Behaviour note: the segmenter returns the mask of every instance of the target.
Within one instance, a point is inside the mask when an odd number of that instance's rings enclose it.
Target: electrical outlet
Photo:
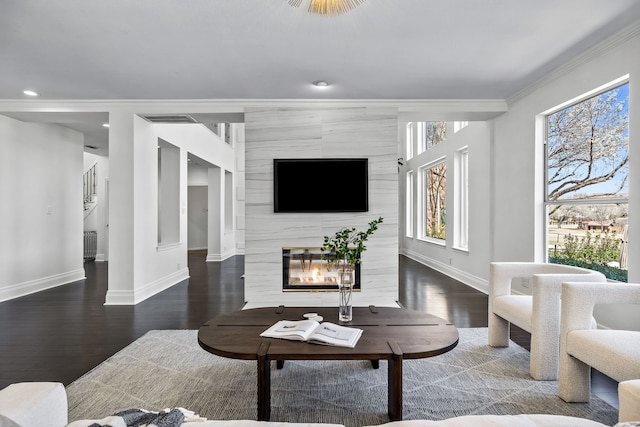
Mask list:
[[[524,288],[528,288],[530,287],[529,278],[521,278],[521,286]]]

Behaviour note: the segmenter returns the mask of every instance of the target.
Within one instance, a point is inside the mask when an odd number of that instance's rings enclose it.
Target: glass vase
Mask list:
[[[337,280],[339,293],[339,322],[348,322],[352,321],[352,292],[354,281],[355,266],[351,264],[341,262],[338,268]]]

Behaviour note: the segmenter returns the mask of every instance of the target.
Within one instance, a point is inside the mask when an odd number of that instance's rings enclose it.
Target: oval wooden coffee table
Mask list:
[[[198,333],[198,342],[203,349],[213,354],[228,358],[248,360],[257,360],[257,420],[268,421],[270,417],[270,361],[275,360],[279,369],[286,360],[370,360],[375,369],[380,360],[388,360],[388,413],[391,421],[402,420],[402,360],[407,359],[416,359],[436,356],[452,350],[458,343],[458,329],[446,320],[430,314],[402,308],[369,306],[371,307],[353,307],[353,321],[342,325],[363,329],[363,333],[355,348],[319,345],[296,341],[260,337],[259,334],[279,320],[301,320],[304,313],[314,312],[324,317],[324,321],[338,323],[336,307],[275,307],[241,310],[218,316],[201,326]]]

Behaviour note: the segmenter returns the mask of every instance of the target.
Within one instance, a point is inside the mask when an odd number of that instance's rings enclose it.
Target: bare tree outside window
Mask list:
[[[628,84],[581,102],[550,115],[547,121],[548,195],[546,200],[551,201],[569,198],[593,198],[614,196],[627,191],[628,165],[629,158],[628,147]]]
[[[442,163],[427,169],[425,172],[426,186],[426,199],[427,203],[426,210],[426,237],[428,237],[445,240],[446,238],[446,164]]]
[[[620,281],[627,281],[626,247],[628,216],[628,175],[629,171],[628,94],[629,87],[627,83],[577,103],[547,116],[547,196],[548,230],[547,239],[550,262],[582,266],[601,271],[609,278]]]
[[[427,148],[430,148],[442,142],[446,139],[446,122],[442,121],[438,121],[434,122],[425,122],[425,137]]]

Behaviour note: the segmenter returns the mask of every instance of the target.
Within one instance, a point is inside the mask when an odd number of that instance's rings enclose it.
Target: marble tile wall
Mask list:
[[[276,305],[299,305],[337,306],[337,292],[282,292],[282,247],[320,247],[324,235],[331,235],[343,227],[368,228],[368,222],[382,215],[384,221],[374,235],[369,238],[362,262],[362,291],[354,294],[354,305],[396,305],[398,297],[398,178],[397,159],[399,155],[397,110],[392,108],[289,108],[250,109],[245,112],[245,294],[247,308]],[[273,213],[273,158],[337,158],[341,157],[365,157],[369,159],[369,212],[359,213]],[[317,177],[306,177],[303,186],[308,197],[331,197],[332,189],[322,187]]]

